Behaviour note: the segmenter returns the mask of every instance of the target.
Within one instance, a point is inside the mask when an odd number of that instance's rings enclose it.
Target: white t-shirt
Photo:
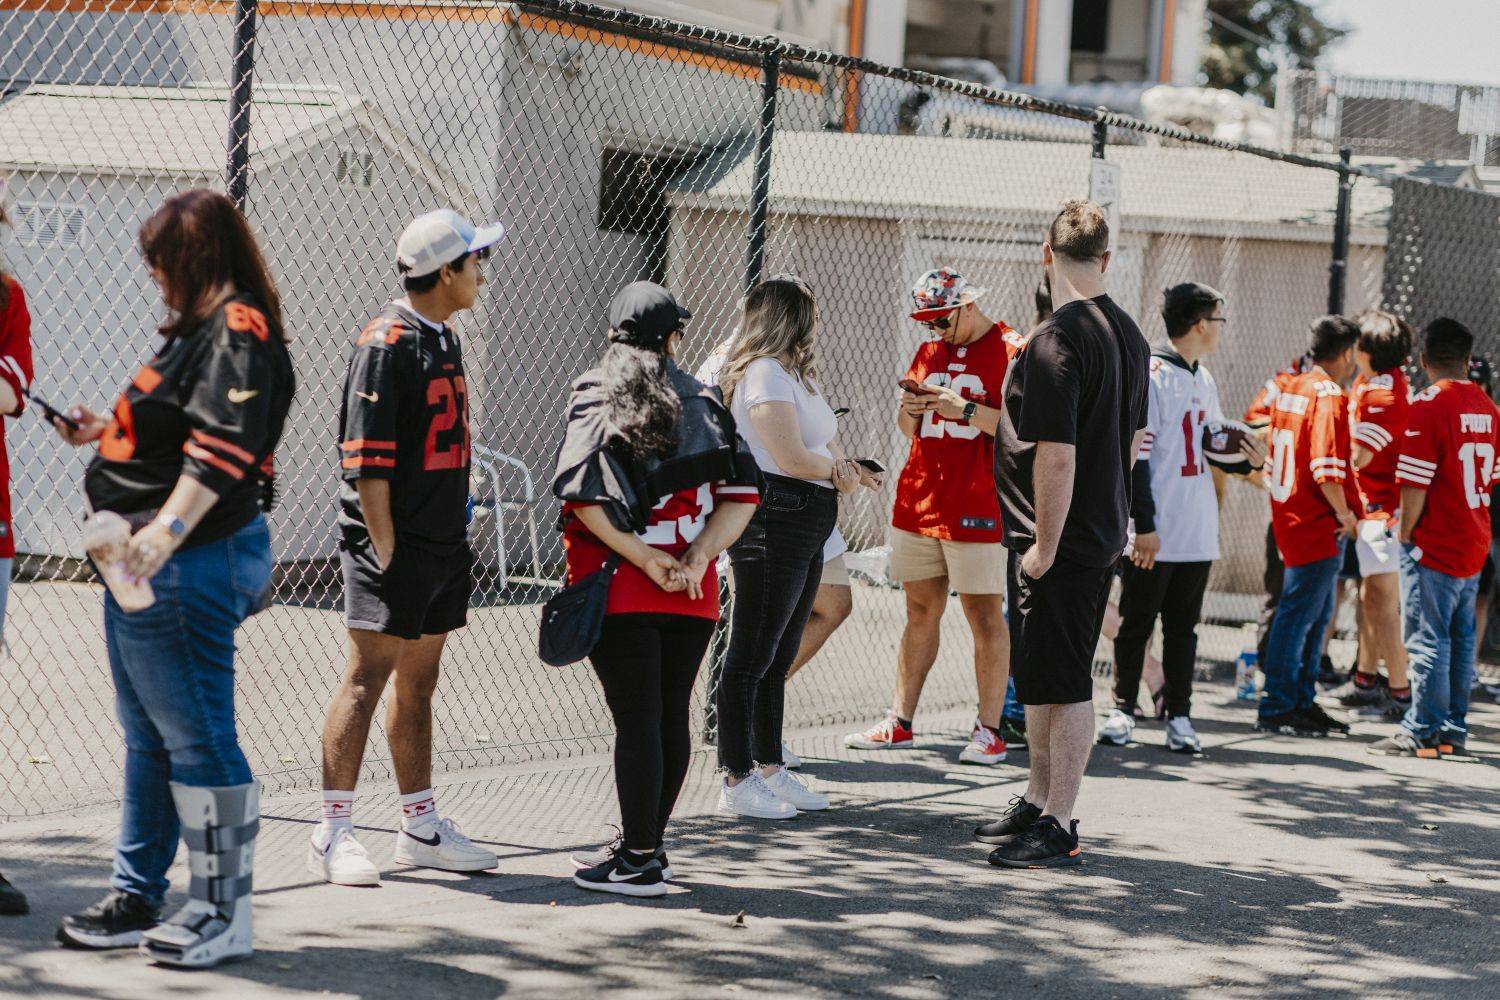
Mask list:
[[[1200,447],[1204,423],[1224,420],[1216,383],[1202,363],[1190,371],[1179,358],[1153,354],[1150,361],[1146,436],[1136,459],[1149,459],[1151,490],[1155,508],[1155,527],[1161,543],[1156,560],[1168,562],[1212,561],[1219,558],[1219,510],[1212,474]],[[1129,531],[1133,540],[1134,528],[1132,521]]]
[[[749,364],[742,379],[735,389],[731,410],[740,431],[762,471],[769,474],[786,475],[775,462],[749,418],[753,406],[769,402],[793,403],[804,447],[810,452],[833,459],[829,446],[837,430],[837,419],[825,398],[811,393],[774,358],[759,358]],[[831,479],[806,480],[830,488]]]

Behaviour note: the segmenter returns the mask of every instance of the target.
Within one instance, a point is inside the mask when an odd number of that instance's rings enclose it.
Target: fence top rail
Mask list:
[[[925,71],[892,66],[864,58],[811,48],[783,40],[773,35],[757,36],[576,0],[509,0],[508,5],[523,11],[616,26],[738,50],[759,58],[774,50],[786,61],[868,74],[950,92],[991,104],[1097,124],[1330,172],[1388,181],[1383,171],[1212,137],[1174,126],[1149,122],[1105,109],[1082,106],[941,76]]]

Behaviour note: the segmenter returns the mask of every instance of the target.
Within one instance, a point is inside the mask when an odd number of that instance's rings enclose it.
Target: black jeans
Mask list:
[[[621,614],[606,616],[599,643],[589,657],[603,688],[616,727],[615,776],[625,849],[639,849],[660,846],[671,813],[686,776],[691,751],[690,702],[692,688],[715,624],[710,619],[668,614]]]
[[[741,538],[730,549],[735,590],[728,648],[717,694],[720,764],[736,776],[748,773],[755,764],[781,764],[782,724],[785,676],[796,654],[819,587],[824,544],[835,526],[838,496],[833,489],[769,474],[760,506]]]
[[[1163,668],[1167,716],[1189,716],[1197,643],[1197,629],[1212,562],[1158,562],[1150,569],[1140,569],[1127,559],[1122,562],[1121,621],[1115,641],[1115,675],[1114,695],[1117,706],[1130,713],[1137,704],[1145,652],[1159,614],[1163,628]]]

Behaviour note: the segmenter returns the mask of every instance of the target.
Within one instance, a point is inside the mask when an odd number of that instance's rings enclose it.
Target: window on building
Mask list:
[[[1074,52],[1105,53],[1108,48],[1108,28],[1110,0],[1073,0],[1073,15],[1071,47]]]
[[[649,280],[661,281],[665,272],[668,226],[666,192],[669,184],[691,164],[692,158],[679,155],[645,153],[607,148],[601,156],[598,226],[601,230],[641,237],[648,241],[648,266],[643,277]]]

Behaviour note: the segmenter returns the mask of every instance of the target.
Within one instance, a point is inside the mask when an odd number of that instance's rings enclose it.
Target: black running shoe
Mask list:
[[[1041,816],[1041,809],[1029,802],[1023,796],[1013,796],[1007,809],[998,819],[975,829],[974,838],[980,842],[990,844],[1001,844],[1023,833],[1033,825]]]
[[[1301,713],[1295,711],[1267,717],[1258,717],[1255,726],[1256,731],[1290,736],[1311,737],[1323,737],[1327,735],[1326,730],[1310,721]]]
[[[1305,709],[1301,710],[1301,714],[1312,724],[1322,728],[1325,734],[1330,733],[1338,733],[1346,736],[1351,730],[1348,724],[1330,715],[1319,705],[1315,704]]]
[[[1406,730],[1398,728],[1393,736],[1376,742],[1367,748],[1368,753],[1379,755],[1413,757],[1437,760],[1440,756],[1440,748],[1436,739],[1420,740]]]
[[[1356,718],[1365,721],[1400,722],[1405,716],[1411,705],[1410,699],[1398,700],[1387,695],[1378,703],[1359,708],[1352,709],[1350,714]]]
[[[24,894],[13,886],[4,876],[0,874],[0,915],[23,915],[29,912],[29,904]]]
[[[576,852],[569,857],[575,868],[584,869],[596,867],[612,859],[620,849],[621,842],[618,838],[613,842],[595,850]],[[659,848],[653,857],[662,865],[662,879],[671,880],[674,876],[664,848]]]
[[[988,859],[990,864],[1002,867],[1027,869],[1070,866],[1082,864],[1082,857],[1076,832],[1077,820],[1072,820],[1069,830],[1065,831],[1054,817],[1044,815],[1022,834],[991,852]]]
[[[1325,653],[1321,656],[1319,670],[1316,680],[1317,683],[1328,687],[1334,687],[1341,684],[1347,679],[1352,679],[1352,669],[1348,675],[1342,674],[1335,668],[1329,656]]]
[[[1325,697],[1345,708],[1359,708],[1381,704],[1386,697],[1387,683],[1384,678],[1377,675],[1376,680],[1368,686],[1360,686],[1356,676],[1328,692]]]
[[[155,927],[160,921],[162,908],[152,906],[140,896],[112,889],[104,899],[79,913],[64,917],[56,935],[58,941],[66,946],[89,949],[107,949],[133,947],[139,944],[145,931]]]
[[[1467,735],[1446,731],[1441,731],[1434,740],[1440,753],[1444,758],[1477,759],[1467,750],[1466,743]]]
[[[632,863],[628,852],[622,851],[611,856],[608,861],[590,868],[580,870],[573,875],[573,882],[583,889],[640,897],[655,897],[665,895],[668,891],[661,863],[653,857]]]
[[[1027,750],[1026,730],[1024,724],[1008,718],[1002,718],[999,732],[1008,749],[1013,750]]]

